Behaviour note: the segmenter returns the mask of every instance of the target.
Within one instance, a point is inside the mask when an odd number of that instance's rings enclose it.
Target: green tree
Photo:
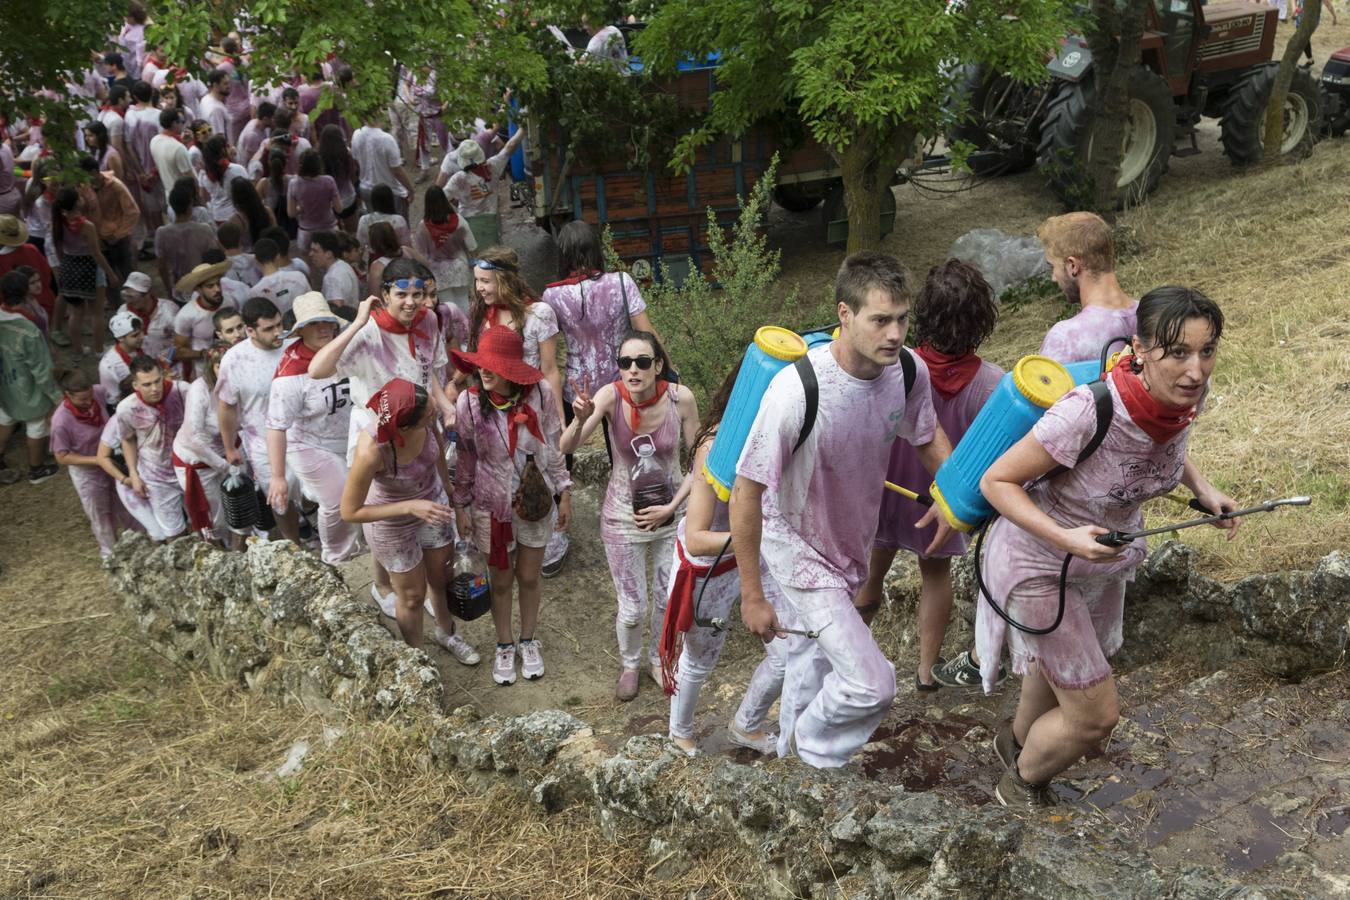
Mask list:
[[[950,114],[958,59],[978,60],[1025,81],[1042,77],[1046,57],[1064,31],[1071,4],[1066,0],[968,0],[950,5],[944,0],[670,0],[654,5],[651,19],[634,43],[645,64],[657,74],[673,72],[682,57],[721,53],[717,89],[704,122],[680,141],[675,163],[687,164],[696,148],[724,133],[740,134],[760,119],[783,114],[799,118],[840,167],[849,217],[849,252],[880,244],[881,192],[889,188],[898,164],[911,152],[920,136],[939,133]]]
[[[1149,0],[1094,0],[1086,35],[1093,53],[1096,103],[1091,133],[1092,154],[1085,164],[1092,209],[1114,224],[1121,197],[1118,187],[1126,130],[1130,122],[1128,107],[1130,78],[1139,65],[1139,54]]]
[[[1320,22],[1322,0],[1304,0],[1299,23],[1285,47],[1267,105],[1264,126],[1263,164],[1270,165],[1279,161],[1285,133],[1286,121],[1289,112],[1286,108],[1290,89],[1298,62]]]

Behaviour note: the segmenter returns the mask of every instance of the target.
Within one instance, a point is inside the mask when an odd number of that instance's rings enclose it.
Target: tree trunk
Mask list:
[[[1137,66],[1148,0],[1134,0],[1120,10],[1114,0],[1094,0],[1092,21],[1087,36],[1093,59],[1096,94],[1092,128],[1091,157],[1084,162],[1093,210],[1114,225],[1118,203],[1117,182],[1119,178],[1124,137],[1128,119],[1129,85],[1132,73]]]
[[[870,135],[855,135],[846,148],[831,151],[841,170],[849,227],[846,249],[848,253],[879,247],[882,239],[881,228],[882,192],[889,189],[901,156],[913,140],[913,129],[901,127],[877,138]]]
[[[1304,0],[1301,18],[1298,26],[1286,45],[1268,102],[1264,127],[1264,141],[1263,164],[1268,165],[1278,162],[1284,135],[1284,109],[1288,93],[1298,61],[1320,21],[1322,6],[1321,0]]]

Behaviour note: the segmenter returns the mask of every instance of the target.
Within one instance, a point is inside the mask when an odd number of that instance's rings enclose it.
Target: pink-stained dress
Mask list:
[[[583,389],[589,384],[592,393],[601,386],[612,382],[619,376],[616,359],[623,336],[628,329],[631,316],[639,315],[647,309],[638,287],[626,273],[605,273],[596,280],[585,280],[575,285],[548,286],[541,298],[553,311],[567,344],[566,367],[563,392],[568,403],[572,398],[572,383]]]
[[[934,387],[931,392],[931,400],[938,421],[953,447],[958,443],[1005,373],[998,366],[984,361],[970,382],[950,398],[946,398]],[[920,556],[926,556],[925,552],[936,532],[936,524],[920,529],[914,525],[927,512],[927,508],[893,491],[887,490],[883,494],[874,546],[878,548],[908,550]],[[898,440],[892,444],[886,478],[893,483],[923,495],[928,493],[933,477],[923,465],[912,445],[906,441]],[[967,535],[958,532],[953,534],[933,556],[939,558],[963,555],[969,542]]]
[[[1069,319],[1057,323],[1050,327],[1038,353],[1062,363],[1099,359],[1104,343],[1116,337],[1129,337],[1135,335],[1137,305],[1136,301],[1128,309],[1117,310],[1094,306],[1088,306]],[[1120,349],[1120,344],[1112,349]]]
[[[423,448],[417,457],[406,463],[396,464],[393,445],[388,443],[378,445],[383,468],[374,475],[365,503],[370,506],[424,498],[448,507],[448,501],[436,465],[440,447],[433,433],[428,429]],[[448,546],[454,537],[452,525],[432,525],[411,514],[366,524],[364,531],[375,559],[393,574],[411,571],[421,564],[424,550]]]
[[[1156,444],[1132,421],[1113,383],[1109,381],[1114,409],[1112,425],[1100,447],[1079,466],[1074,464],[1097,427],[1094,400],[1086,385],[1075,389],[1056,402],[1031,431],[1057,463],[1071,470],[1034,485],[1028,493],[1040,509],[1063,526],[1097,525],[1110,530],[1135,531],[1143,528],[1142,503],[1175,489],[1182,475],[1190,428],[1163,444]],[[1034,661],[1052,683],[1066,689],[1084,689],[1102,681],[1112,673],[1107,659],[1121,647],[1124,588],[1148,550],[1143,538],[1124,548],[1121,560],[1097,564],[1075,558],[1069,567],[1064,621],[1051,635],[1035,636],[1007,627],[982,598],[977,608],[976,641],[986,693],[991,691],[1004,641],[1009,645],[1013,671],[1025,675]],[[988,528],[981,565],[984,580],[993,597],[1014,618],[1031,627],[1047,627],[1054,619],[1058,605],[1059,577],[1064,555],[1002,517]]]

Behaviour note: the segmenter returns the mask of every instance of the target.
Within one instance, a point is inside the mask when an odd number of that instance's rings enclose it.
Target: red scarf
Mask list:
[[[1131,419],[1137,425],[1157,444],[1164,444],[1185,430],[1192,422],[1196,414],[1195,407],[1174,407],[1159,402],[1148,391],[1139,375],[1130,368],[1131,355],[1122,355],[1108,377],[1113,381]]]
[[[203,296],[199,293],[195,293],[195,301],[199,308],[205,311],[214,313],[214,312],[219,310],[223,302],[223,294],[220,302],[218,302],[213,306],[205,304]]]
[[[218,183],[222,182],[223,178],[229,167],[230,161],[227,157],[218,161],[214,172],[210,168],[206,169],[206,173],[211,180]]]
[[[116,107],[109,105],[103,105],[99,107],[101,113],[109,111],[113,112],[121,118],[125,117],[124,113]]]
[[[380,329],[395,334],[406,334],[408,338],[408,345],[411,356],[416,360],[415,337],[426,337],[417,327],[426,316],[428,311],[424,306],[416,311],[410,326],[404,326],[385,309],[376,309],[372,311],[371,317]]]
[[[630,422],[631,430],[636,434],[640,426],[641,410],[653,405],[665,394],[669,387],[669,382],[659,377],[655,382],[655,390],[652,397],[640,403],[633,401],[629,390],[620,377],[614,383],[619,396],[630,406]]]
[[[286,347],[273,377],[278,378],[307,374],[309,366],[317,351],[307,347],[302,339],[298,339]]]
[[[213,534],[213,520],[208,499],[198,471],[209,467],[204,463],[191,464],[184,461],[175,453],[171,453],[172,464],[176,467],[184,470],[184,502],[192,529],[208,540]]]
[[[489,567],[500,570],[510,570],[509,546],[514,540],[512,525],[510,520],[499,522],[494,519],[490,521],[490,547],[488,561]]]
[[[950,399],[967,386],[979,370],[982,362],[981,358],[973,352],[957,355],[951,355],[938,351],[927,344],[921,344],[915,351],[926,363],[931,384],[944,399]]]
[[[604,274],[602,270],[591,270],[587,271],[577,270],[573,270],[567,277],[558,281],[546,285],[546,288],[552,288],[580,284],[582,281],[599,279]]]
[[[78,232],[82,229],[85,224],[89,221],[88,218],[82,215],[74,215],[66,218],[65,223],[67,230]]]
[[[89,426],[101,428],[106,422],[106,414],[97,398],[86,408],[82,409],[74,404],[66,396],[62,404],[77,421]]]
[[[491,183],[493,176],[491,168],[485,163],[481,163],[469,167],[467,170],[485,181]]]
[[[435,246],[440,247],[452,236],[459,226],[459,219],[456,213],[452,211],[446,223],[437,223],[425,218],[423,223],[432,239]]]
[[[172,389],[172,382],[166,376],[163,380],[163,388],[161,399],[155,403],[151,403],[144,398],[140,391],[134,389],[134,393],[141,402],[150,409],[154,410],[162,421],[167,421],[167,410],[165,406]]]
[[[670,587],[670,594],[664,620],[659,648],[665,693],[668,697],[675,694],[676,677],[682,642],[682,634],[687,633],[694,624],[695,605],[694,600],[697,579],[718,577],[737,568],[735,556],[723,558],[716,567],[696,566],[688,561],[682,541],[676,541],[679,564]]]
[[[188,145],[182,134],[166,130],[161,130],[160,134],[163,136],[167,136],[172,138],[185,146]]]
[[[487,323],[487,327],[494,327],[500,324],[499,317],[502,307],[495,305],[489,305],[486,310],[485,319]],[[523,305],[526,309],[535,302],[532,298],[526,297]],[[522,321],[512,325],[517,331],[522,331],[525,323]]]
[[[536,411],[528,403],[530,387],[526,385],[516,397],[512,398],[489,391],[489,398],[494,407],[506,413],[509,422],[508,443],[508,453],[513,458],[517,447],[519,426],[524,425],[529,433],[543,444],[544,440]]]
[[[21,316],[36,326],[41,327],[38,319],[36,315],[26,304],[25,306],[5,307],[5,311]]]
[[[150,305],[147,313],[143,314],[127,307],[136,317],[142,321],[144,328],[148,331],[150,324],[153,320],[154,315],[157,310],[158,303],[157,299],[152,293],[148,295]]]
[[[114,343],[113,346],[117,354],[128,367],[129,368],[131,363],[132,357],[121,347],[120,343]]]

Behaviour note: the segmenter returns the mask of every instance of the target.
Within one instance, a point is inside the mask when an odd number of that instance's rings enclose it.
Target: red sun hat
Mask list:
[[[451,351],[452,362],[459,371],[471,374],[482,367],[518,385],[531,385],[543,381],[544,375],[540,370],[524,362],[523,338],[514,330],[506,326],[492,326],[482,332],[476,352]]]

